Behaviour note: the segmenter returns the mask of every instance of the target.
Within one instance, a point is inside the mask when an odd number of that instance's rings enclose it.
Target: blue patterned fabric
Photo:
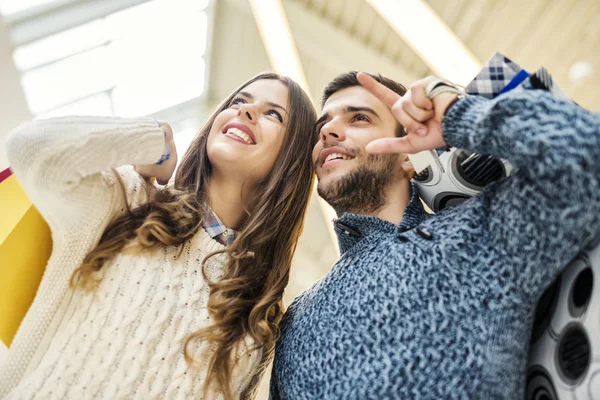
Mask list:
[[[469,94],[481,96],[491,99],[495,97],[504,91],[506,87],[510,85],[513,80],[519,78],[515,85],[521,82],[530,75],[516,64],[506,57],[499,53],[494,53],[490,59],[485,64],[477,75],[465,88],[465,92]]]
[[[161,157],[155,164],[160,165],[161,165],[166,161],[170,159],[171,151],[168,144],[166,140],[167,132],[163,130],[163,131],[165,139],[165,148]],[[161,126],[159,122],[157,121],[156,121],[159,127]]]
[[[590,239],[600,235],[600,116],[540,90],[515,90],[491,100],[473,95],[457,102],[446,115],[443,128],[446,141],[453,146],[510,160],[518,168],[512,176],[491,185],[471,200],[426,219],[414,195],[399,228],[375,217],[347,214],[338,221],[361,235],[349,235],[339,229],[341,257],[328,274],[291,304],[282,321],[280,338],[277,344],[271,383],[271,399],[521,399],[524,392],[529,338],[535,306],[544,289]]]
[[[204,203],[204,211],[202,215],[202,227],[209,235],[209,236],[225,246],[229,246],[233,243],[239,232],[232,229],[228,229],[210,207],[208,204]]]

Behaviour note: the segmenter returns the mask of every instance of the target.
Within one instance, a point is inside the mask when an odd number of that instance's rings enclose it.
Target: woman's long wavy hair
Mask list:
[[[303,228],[303,222],[314,179],[311,158],[311,152],[317,138],[313,131],[316,114],[311,102],[300,86],[289,78],[272,73],[261,73],[243,84],[218,106],[194,140],[184,156],[176,174],[174,188],[150,189],[149,201],[119,217],[107,227],[99,243],[86,257],[71,279],[72,287],[93,287],[93,275],[108,261],[124,249],[125,245],[137,237],[141,251],[150,251],[166,246],[180,246],[190,239],[201,227],[201,211],[212,169],[207,152],[207,139],[216,116],[229,107],[234,97],[249,84],[261,79],[277,80],[286,85],[289,91],[289,116],[284,141],[271,171],[256,188],[251,204],[244,205],[247,211],[238,236],[230,247],[207,256],[203,263],[203,272],[208,258],[218,253],[226,253],[228,257],[224,275],[220,280],[208,283],[210,287],[208,309],[212,318],[212,326],[197,331],[188,337],[184,345],[186,361],[194,366],[194,359],[187,347],[191,341],[206,340],[216,349],[210,360],[205,390],[216,383],[227,399],[231,398],[230,380],[237,347],[246,335],[250,335],[267,356],[261,367],[268,362],[278,335],[278,325],[283,313],[282,296],[289,279],[290,266],[299,236]]]

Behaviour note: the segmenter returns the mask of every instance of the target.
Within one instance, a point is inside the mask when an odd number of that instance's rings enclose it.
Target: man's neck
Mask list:
[[[411,190],[410,181],[403,179],[389,186],[386,191],[386,201],[384,205],[376,210],[371,212],[366,212],[363,210],[352,210],[351,213],[374,216],[386,221],[390,222],[395,225],[399,225],[401,222],[405,211],[411,199]]]
[[[205,200],[214,212],[227,228],[239,230],[241,224],[246,214],[242,199],[249,199],[247,191],[242,194],[242,190],[248,185],[244,185],[243,182],[213,175],[207,187]]]

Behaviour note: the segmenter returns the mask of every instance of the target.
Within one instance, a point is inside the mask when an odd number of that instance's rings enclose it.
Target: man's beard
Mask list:
[[[380,154],[378,155],[368,155],[367,159],[361,161],[357,169],[333,182],[324,188],[319,180],[317,188],[318,194],[331,205],[339,216],[346,212],[358,214],[372,213],[382,208],[387,200],[385,191],[396,178],[395,169],[399,154]]]

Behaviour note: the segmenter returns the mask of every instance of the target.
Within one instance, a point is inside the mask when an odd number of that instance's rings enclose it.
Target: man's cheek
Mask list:
[[[317,145],[314,149],[312,154],[312,158],[313,164],[317,165],[316,164],[318,160],[318,157],[320,153],[322,146]]]

